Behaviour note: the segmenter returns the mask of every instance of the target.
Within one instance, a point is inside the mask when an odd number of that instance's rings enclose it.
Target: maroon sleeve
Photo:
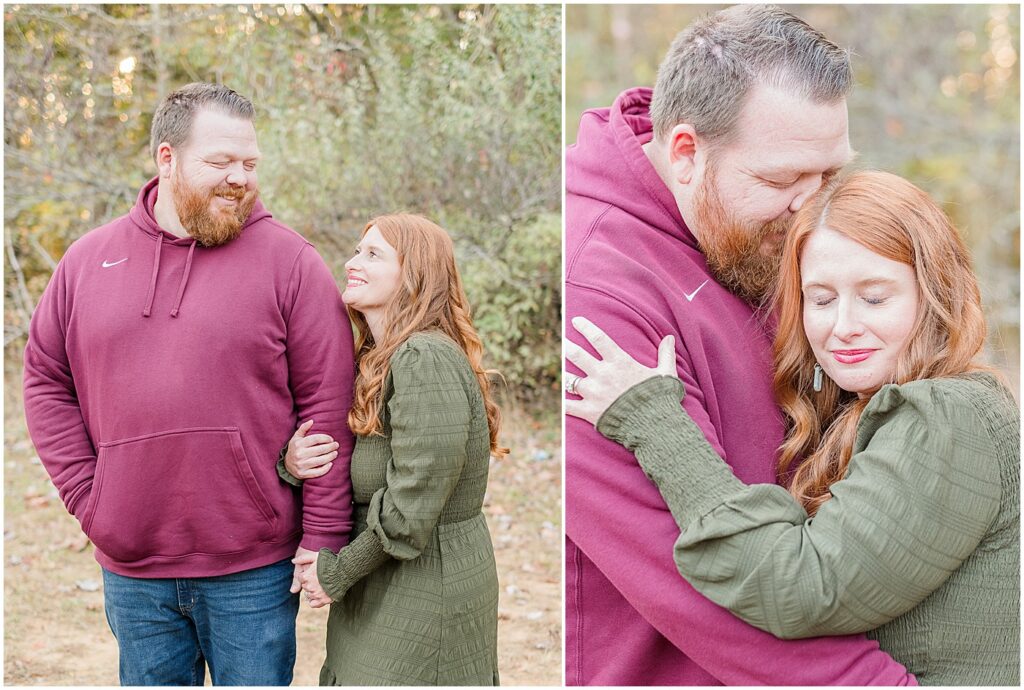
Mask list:
[[[71,308],[69,291],[67,287],[67,261],[66,257],[57,267],[34,312],[30,323],[29,336],[24,355],[24,409],[30,435],[41,462],[50,476],[69,512],[83,524],[97,462],[96,452],[87,430],[78,398],[65,344],[67,321]]]
[[[647,479],[631,452],[601,436],[589,423],[574,417],[566,417],[566,533],[645,620],[689,658],[727,685],[917,685],[913,676],[864,635],[784,641],[747,624],[696,592],[679,574],[673,560],[673,548],[680,531],[654,484]],[[615,298],[597,290],[566,284],[566,320],[583,315],[609,334],[625,351],[647,366],[656,366],[657,347],[670,326],[657,324]],[[682,336],[677,332],[678,372],[688,392],[683,406],[721,455],[722,447],[702,403],[703,395],[690,373]],[[575,329],[567,326],[568,339],[587,347]],[[567,370],[582,373],[569,362]]]
[[[315,551],[326,547],[336,552],[347,543],[352,526],[352,491],[349,471],[354,438],[348,426],[347,418],[353,395],[354,367],[352,330],[339,290],[329,269],[312,246],[306,245],[300,254],[292,276],[293,296],[287,319],[287,337],[286,352],[289,369],[289,380],[299,423],[313,418],[314,424],[309,433],[327,433],[339,443],[338,456],[327,474],[303,482],[303,536],[300,546]]]

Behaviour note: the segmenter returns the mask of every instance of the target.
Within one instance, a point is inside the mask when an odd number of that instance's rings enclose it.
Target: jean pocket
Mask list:
[[[247,458],[238,428],[233,427],[179,429],[100,444],[87,524],[85,531],[100,550],[113,559],[128,562],[154,557],[174,557],[192,554],[224,554],[238,552],[274,536],[277,526],[276,514],[260,487]]]

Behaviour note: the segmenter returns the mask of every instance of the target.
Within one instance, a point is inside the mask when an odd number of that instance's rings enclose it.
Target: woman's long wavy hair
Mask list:
[[[396,349],[415,333],[435,330],[445,334],[461,347],[476,375],[483,398],[489,426],[491,453],[499,458],[510,452],[497,444],[501,421],[500,410],[490,393],[489,371],[482,367],[483,346],[472,323],[470,309],[455,262],[452,241],[442,228],[425,218],[410,214],[392,214],[374,218],[365,225],[362,235],[375,225],[383,237],[397,252],[400,265],[400,281],[396,293],[385,308],[383,319],[384,339],[379,343],[375,342],[364,315],[349,307],[348,314],[356,328],[355,355],[357,369],[353,404],[348,417],[350,427],[356,435],[380,434],[382,429],[380,416],[384,382],[389,371],[389,362]]]
[[[778,329],[774,343],[774,393],[791,427],[781,448],[777,469],[780,480],[812,516],[831,495],[829,487],[844,476],[855,444],[857,425],[868,401],[841,389],[826,376],[820,393],[812,391],[813,369],[816,361],[804,332],[800,264],[801,254],[809,235],[824,226],[857,242],[879,255],[915,268],[919,302],[918,313],[905,349],[899,356],[890,382],[900,384],[919,379],[957,376],[973,370],[989,370],[975,361],[984,344],[986,328],[977,281],[966,249],[947,216],[927,194],[899,176],[879,171],[860,171],[836,179],[821,190],[798,214],[784,247],[780,272],[772,304],[778,316]]]

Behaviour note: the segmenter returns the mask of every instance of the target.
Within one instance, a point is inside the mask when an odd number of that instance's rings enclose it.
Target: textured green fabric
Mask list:
[[[847,475],[831,487],[832,496],[812,519],[783,488],[772,485],[746,486],[736,478],[679,405],[683,385],[675,378],[661,377],[641,383],[619,398],[598,422],[599,431],[633,450],[645,472],[658,486],[682,530],[674,551],[679,571],[699,591],[753,625],[785,638],[866,632],[925,685],[1019,685],[1019,410],[1009,394],[991,375],[979,374],[964,378],[932,380],[885,386],[872,398],[863,414]]]
[[[287,483],[297,488],[302,486],[302,480],[289,473],[285,465],[285,459],[288,449],[288,444],[279,452],[279,459],[277,465],[277,471],[280,478]]]
[[[491,539],[481,510],[486,487],[490,453],[488,423],[478,382],[462,351],[446,337],[434,333],[414,335],[394,353],[384,390],[383,436],[357,437],[351,465],[356,521],[353,541],[336,555],[322,549],[318,563],[318,578],[335,603],[331,605],[327,630],[327,656],[320,678],[321,685],[496,685],[498,583]]]

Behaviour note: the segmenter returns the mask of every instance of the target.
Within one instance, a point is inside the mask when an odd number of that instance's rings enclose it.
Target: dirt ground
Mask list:
[[[104,618],[101,570],[92,555],[93,549],[59,499],[27,437],[19,399],[9,393],[5,397],[4,470],[4,684],[9,685],[117,685],[117,647]],[[499,669],[503,685],[561,686],[562,651],[561,636],[561,439],[556,415],[548,415],[541,423],[520,412],[508,413],[503,441],[514,449],[508,457],[492,465],[485,510],[494,542],[500,583],[499,626]],[[323,658],[327,609],[313,610],[303,605],[297,620],[298,655],[293,685],[315,685]]]

